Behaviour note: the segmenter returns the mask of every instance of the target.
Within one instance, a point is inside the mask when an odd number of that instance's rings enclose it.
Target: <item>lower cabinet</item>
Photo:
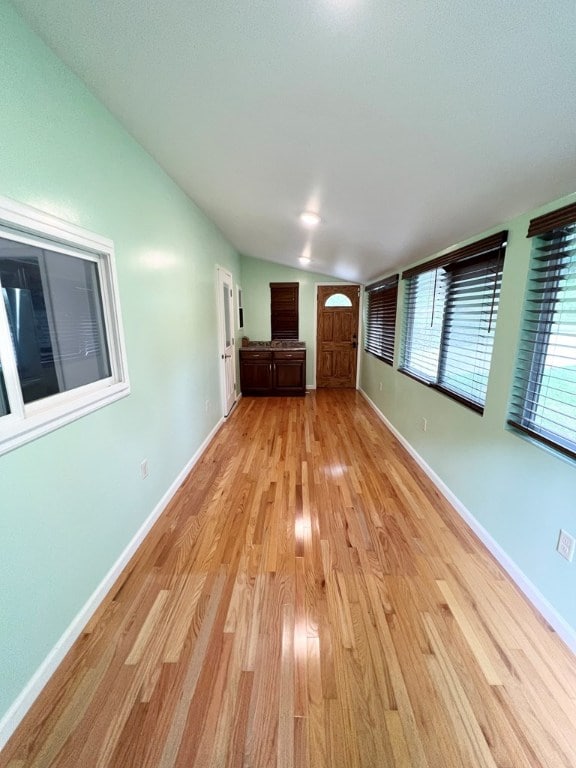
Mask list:
[[[273,378],[272,371],[272,351],[263,350],[257,351],[240,349],[240,378],[242,394],[259,394],[268,395],[272,387]]]
[[[305,384],[306,350],[257,350],[242,348],[240,352],[240,380],[242,393],[248,395],[305,395]]]

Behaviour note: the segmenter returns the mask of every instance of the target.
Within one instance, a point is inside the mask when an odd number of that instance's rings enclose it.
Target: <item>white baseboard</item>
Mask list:
[[[155,523],[169,503],[188,474],[201,457],[209,444],[224,422],[223,417],[214,427],[186,465],[179,473],[156,506],[147,518],[104,578],[43,661],[27,684],[0,721],[0,750],[2,749],[57,668],[96,610],[100,605]]]
[[[363,389],[359,389],[360,392],[378,416],[428,476],[447,500],[457,511],[515,583],[527,598],[556,632],[572,652],[576,654],[576,631],[558,612],[527,577],[515,562],[456,496],[445,483],[379,409]]]

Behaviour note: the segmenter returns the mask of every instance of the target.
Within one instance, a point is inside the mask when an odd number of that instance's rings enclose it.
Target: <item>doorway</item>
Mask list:
[[[234,334],[233,291],[232,274],[218,266],[218,302],[220,373],[222,409],[224,417],[229,414],[236,400],[235,373]]]
[[[318,285],[317,290],[317,327],[316,350],[316,387],[321,388],[356,388],[360,290],[359,285]]]

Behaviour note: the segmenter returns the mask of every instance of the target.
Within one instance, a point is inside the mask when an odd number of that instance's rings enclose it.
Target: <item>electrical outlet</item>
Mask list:
[[[381,380],[379,383],[379,391],[382,391],[383,389],[383,384]]]
[[[148,461],[149,460],[146,459],[142,460],[140,466],[142,479],[146,479],[148,477],[149,473]]]
[[[421,428],[423,432],[426,432],[427,430],[427,420],[426,418],[422,418],[421,421]]]
[[[211,400],[207,399],[205,401],[205,413],[208,414],[210,410],[210,401]]]
[[[560,532],[556,549],[560,555],[570,562],[572,562],[576,545],[576,540],[572,535],[561,529]]]

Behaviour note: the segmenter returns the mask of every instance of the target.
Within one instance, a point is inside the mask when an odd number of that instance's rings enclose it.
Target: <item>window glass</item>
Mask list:
[[[404,337],[400,370],[417,378],[479,412],[483,412],[486,397],[499,300],[507,233],[503,231],[409,269],[402,274],[406,282],[405,297]]]
[[[429,381],[435,380],[437,375],[442,333],[445,290],[445,271],[441,269],[422,273],[409,281],[406,294],[405,339],[402,368],[408,372]]]
[[[28,403],[107,378],[111,375],[110,358],[107,344],[97,267],[95,262],[0,238],[0,276],[24,403]]]
[[[0,364],[0,417],[4,416],[10,413],[4,378],[3,375],[1,363]]]
[[[531,266],[512,401],[511,424],[571,455],[576,457],[576,224],[552,231],[534,239]]]
[[[493,345],[501,282],[501,265],[499,257],[489,260],[482,260],[447,270],[447,290],[438,381],[441,386],[480,405],[484,403],[486,396]]]
[[[0,197],[0,418],[0,440],[0,455],[126,396],[130,392],[114,266],[114,244],[108,239],[19,203]]]
[[[230,294],[230,286],[224,281],[223,288],[223,303],[225,318],[224,317],[225,325],[225,345],[227,349],[231,344],[231,327],[230,322],[231,318],[230,313],[230,305],[231,301]]]
[[[352,301],[345,295],[341,293],[337,293],[332,295],[326,299],[324,306],[329,307],[352,307]]]

